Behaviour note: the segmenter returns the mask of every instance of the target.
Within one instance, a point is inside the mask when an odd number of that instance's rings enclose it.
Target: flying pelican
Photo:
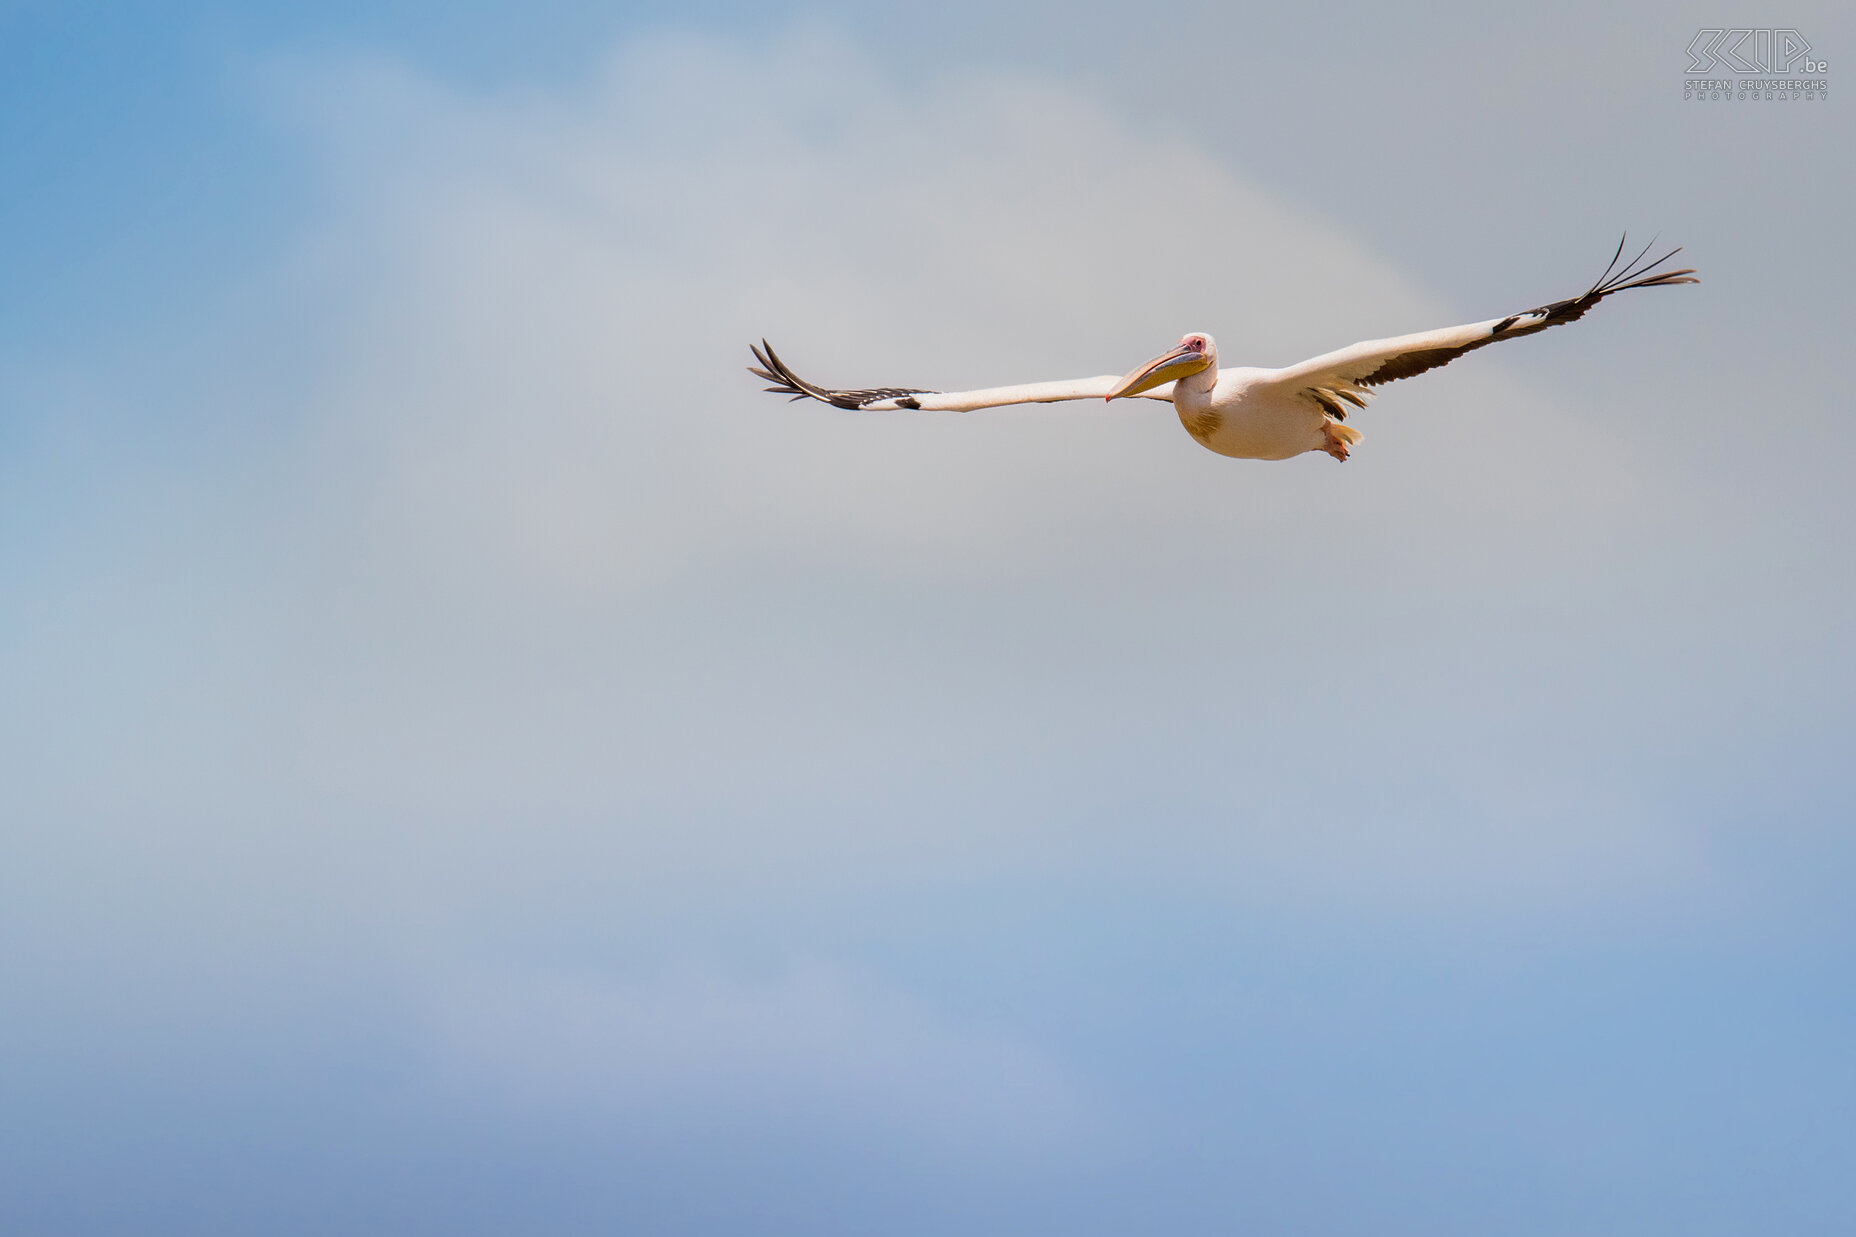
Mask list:
[[[1344,462],[1362,435],[1345,422],[1349,407],[1364,408],[1380,385],[1435,369],[1471,350],[1576,320],[1608,295],[1635,288],[1699,283],[1692,268],[1657,272],[1680,248],[1644,264],[1649,246],[1619,269],[1623,241],[1597,281],[1582,294],[1508,317],[1352,345],[1281,369],[1246,367],[1219,369],[1216,343],[1208,333],[1186,334],[1178,346],[1125,374],[955,392],[938,392],[908,388],[833,390],[800,379],[763,339],[750,372],[771,383],[769,392],[819,400],[844,409],[965,411],[1016,404],[1135,397],[1172,401],[1185,428],[1202,446],[1229,457],[1280,460],[1318,449]]]

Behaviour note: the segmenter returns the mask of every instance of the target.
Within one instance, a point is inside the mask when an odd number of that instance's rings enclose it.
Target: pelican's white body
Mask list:
[[[1306,395],[1280,383],[1281,370],[1241,367],[1207,372],[1174,382],[1173,402],[1182,425],[1201,445],[1224,456],[1278,461],[1315,450],[1328,450],[1332,433],[1357,439],[1358,433],[1340,425]]]

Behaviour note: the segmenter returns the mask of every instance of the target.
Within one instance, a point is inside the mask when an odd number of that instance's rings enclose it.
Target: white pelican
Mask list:
[[[966,411],[1022,403],[1138,397],[1172,401],[1185,428],[1202,446],[1229,457],[1280,460],[1319,449],[1344,462],[1362,434],[1345,423],[1349,405],[1363,409],[1379,385],[1440,367],[1471,350],[1578,319],[1606,296],[1629,289],[1700,282],[1690,268],[1654,273],[1681,249],[1644,264],[1647,247],[1619,270],[1623,241],[1596,283],[1578,296],[1507,317],[1387,339],[1363,342],[1280,369],[1219,367],[1217,348],[1210,334],[1187,334],[1178,346],[1125,374],[955,392],[937,392],[907,388],[832,390],[799,379],[763,339],[750,372],[774,384],[767,391],[820,400],[845,409]]]

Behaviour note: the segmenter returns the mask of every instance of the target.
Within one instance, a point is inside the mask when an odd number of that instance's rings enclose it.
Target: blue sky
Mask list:
[[[1683,48],[1717,14],[1678,4],[1518,13],[1013,6],[618,9],[583,6],[51,6],[0,4],[0,964],[0,1212],[11,1232],[1807,1233],[1848,1231],[1856,1106],[1852,809],[1847,351],[1851,159],[1845,103],[1683,104]],[[1578,290],[1626,227],[1685,245],[1705,284],[1617,299],[1572,328],[1487,352],[1385,393],[1352,461],[1230,462],[1196,448],[1164,408],[1029,408],[968,417],[862,418],[767,399],[741,369],[759,335],[828,380],[967,386],[1124,369],[1195,328],[1239,361],[1275,365],[1358,339],[1493,316]],[[1798,27],[1838,73],[1848,16],[1815,5],[1733,21]]]

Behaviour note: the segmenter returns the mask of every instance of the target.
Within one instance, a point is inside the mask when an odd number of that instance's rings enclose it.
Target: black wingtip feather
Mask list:
[[[914,388],[886,388],[866,390],[835,390],[821,387],[799,378],[764,337],[758,347],[750,343],[750,350],[761,368],[749,367],[749,372],[776,385],[764,389],[770,393],[791,395],[790,402],[812,398],[844,409],[858,409],[885,399],[900,399],[907,396],[934,393]]]
[[[1655,244],[1656,237],[1620,269],[1619,264],[1628,239],[1622,235],[1611,260],[1599,277],[1583,294],[1500,320],[1485,336],[1455,347],[1420,349],[1387,359],[1372,372],[1359,379],[1361,386],[1374,386],[1420,374],[1439,367],[1468,352],[1497,341],[1531,334],[1581,318],[1590,308],[1613,293],[1639,288],[1701,283],[1694,267],[1659,272],[1658,268],[1682,251],[1680,246],[1650,262],[1643,261]]]
[[[1629,232],[1625,231],[1621,236],[1613,256],[1601,274],[1588,290],[1586,296],[1599,289],[1612,274],[1627,242]]]

